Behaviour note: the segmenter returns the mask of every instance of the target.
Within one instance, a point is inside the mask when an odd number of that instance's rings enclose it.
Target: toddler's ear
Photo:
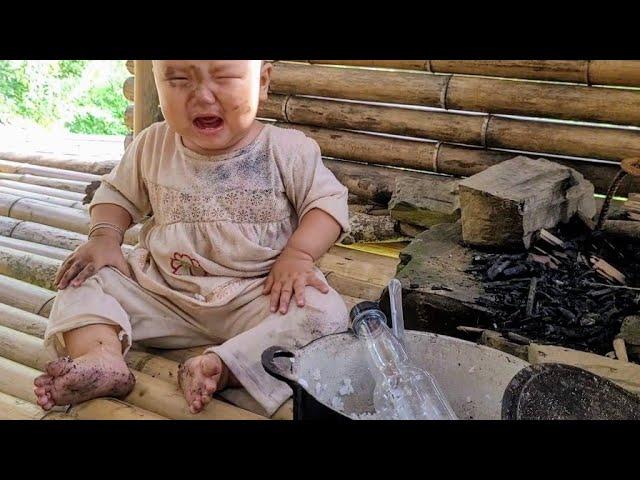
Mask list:
[[[260,93],[259,97],[260,101],[266,101],[268,96],[269,87],[272,69],[272,64],[268,61],[263,61],[262,64],[260,78]]]

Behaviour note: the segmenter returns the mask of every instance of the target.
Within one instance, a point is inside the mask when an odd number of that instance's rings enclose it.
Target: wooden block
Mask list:
[[[528,248],[533,234],[541,229],[551,228],[561,222],[567,222],[574,214],[579,213],[586,218],[592,218],[595,214],[594,187],[578,172],[568,167],[542,159],[533,159],[522,156],[500,163],[461,181],[459,185],[463,239],[467,244],[480,246]]]

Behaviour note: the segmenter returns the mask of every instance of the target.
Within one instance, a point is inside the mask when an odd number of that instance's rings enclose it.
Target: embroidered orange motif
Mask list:
[[[197,276],[210,276],[203,268],[196,259],[191,258],[189,255],[176,252],[175,251],[170,262],[173,274]]]

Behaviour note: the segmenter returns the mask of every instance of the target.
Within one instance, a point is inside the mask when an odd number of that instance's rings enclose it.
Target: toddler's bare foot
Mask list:
[[[184,364],[180,365],[178,379],[191,413],[199,413],[211,399],[213,394],[217,391],[223,390],[226,386],[236,382],[229,370],[219,356],[214,353],[208,353],[188,359]]]
[[[45,369],[46,373],[36,378],[34,391],[36,395],[38,404],[45,410],[49,410],[55,405],[64,405],[77,404],[93,398],[102,397],[124,397],[132,390],[135,384],[135,378],[128,368],[122,356],[106,351],[91,351],[74,359],[63,357],[48,363]]]

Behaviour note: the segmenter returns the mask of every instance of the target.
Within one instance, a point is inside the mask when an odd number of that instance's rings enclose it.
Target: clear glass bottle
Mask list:
[[[376,382],[374,393],[374,404],[378,418],[393,420],[458,420],[434,378],[425,370],[417,367],[409,358],[404,348],[388,327],[386,317],[375,302],[362,302],[351,309],[352,329],[363,345],[371,372]]]

